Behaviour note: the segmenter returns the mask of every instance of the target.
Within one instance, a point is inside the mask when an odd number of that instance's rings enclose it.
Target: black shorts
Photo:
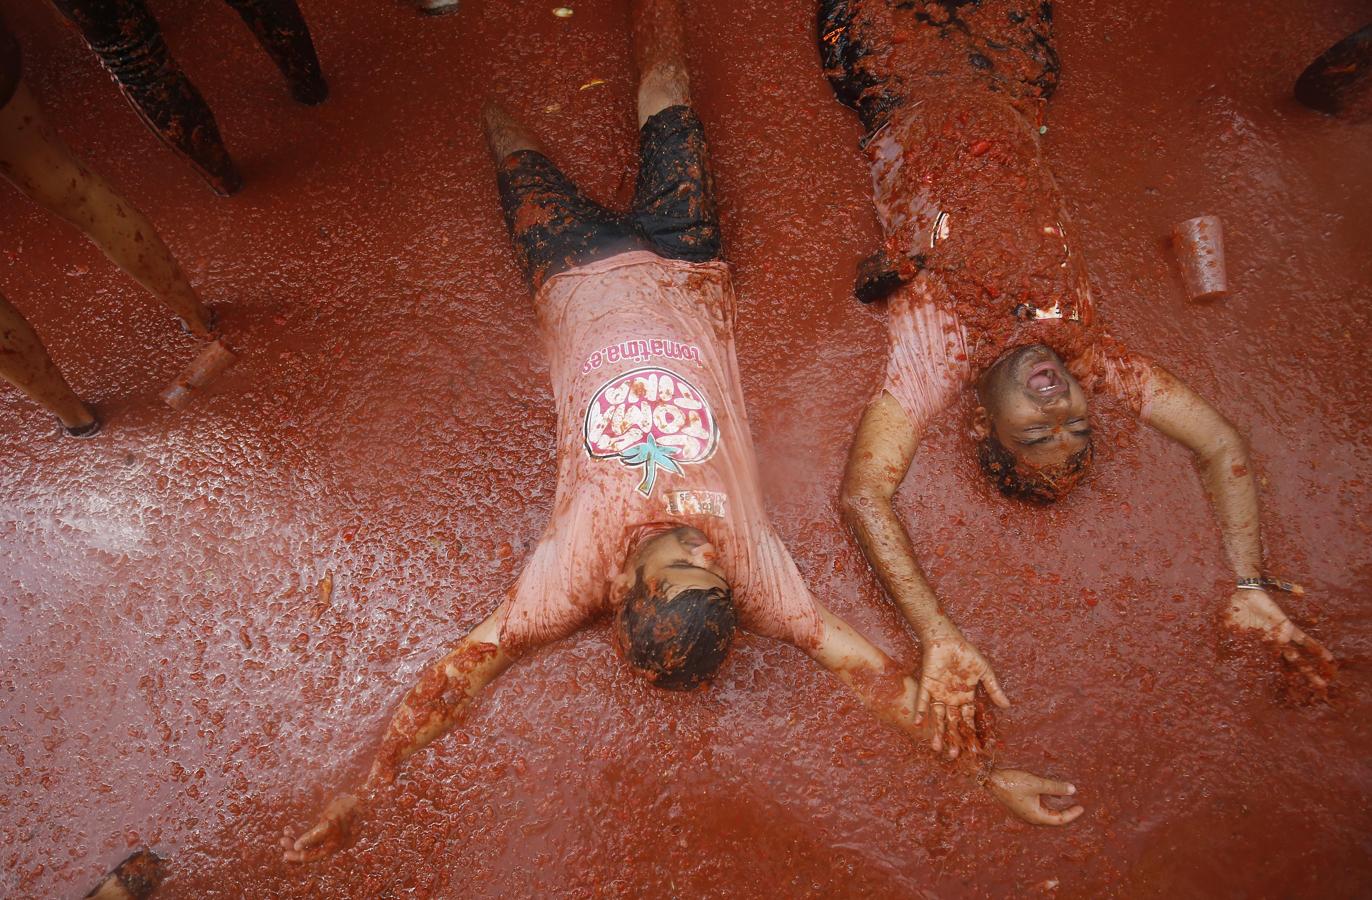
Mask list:
[[[513,240],[534,290],[556,273],[630,250],[648,250],[667,258],[701,262],[721,258],[721,242],[703,127],[692,108],[676,104],[649,117],[640,131],[640,163],[632,209],[626,214],[607,209],[583,194],[546,156],[531,150],[516,151],[503,161],[498,174],[501,203]]]
[[[857,111],[870,134],[880,128],[895,109],[919,97],[920,91],[941,90],[941,82],[951,74],[970,71],[980,74],[988,87],[1008,91],[1012,99],[1026,96],[1046,100],[1056,89],[1060,64],[1052,37],[1052,0],[864,0],[820,0],[817,31],[822,67],[839,100]],[[924,58],[928,71],[891,71],[887,58],[896,40],[905,41],[915,32],[940,49]],[[908,29],[904,36],[896,34],[898,28]]]

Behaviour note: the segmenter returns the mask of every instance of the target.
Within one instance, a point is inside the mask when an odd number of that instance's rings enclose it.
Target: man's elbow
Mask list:
[[[1222,462],[1236,464],[1248,460],[1248,443],[1240,431],[1228,420],[1222,419],[1204,450],[1202,456],[1206,462]]]
[[[867,523],[879,516],[889,507],[889,494],[866,484],[857,484],[845,483],[840,494],[840,507],[844,519],[851,528]]]

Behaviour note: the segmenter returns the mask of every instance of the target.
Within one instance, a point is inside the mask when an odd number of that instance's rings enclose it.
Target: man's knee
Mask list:
[[[654,66],[641,76],[638,94],[638,105],[640,125],[653,115],[662,110],[673,106],[690,104],[689,75],[683,67],[670,64],[659,64]]]

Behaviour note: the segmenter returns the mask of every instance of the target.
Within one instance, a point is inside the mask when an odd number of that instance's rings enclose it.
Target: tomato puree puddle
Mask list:
[[[1101,315],[1113,333],[1181,374],[1248,434],[1263,491],[1267,554],[1278,574],[1306,585],[1289,612],[1341,659],[1330,705],[1287,697],[1278,664],[1225,649],[1216,619],[1229,592],[1218,532],[1183,451],[1104,412],[1093,473],[1058,509],[1021,509],[988,494],[967,451],[965,410],[952,412],[928,440],[896,502],[947,610],[992,662],[1014,706],[996,715],[999,758],[1076,784],[1087,814],[1066,830],[1030,829],[866,714],[845,688],[787,646],[745,637],[710,690],[678,697],[648,688],[618,662],[603,624],[519,663],[477,703],[463,725],[408,764],[394,795],[359,825],[356,844],[324,865],[283,864],[274,836],[310,821],[334,788],[365,773],[388,713],[425,664],[486,615],[516,574],[553,504],[553,404],[528,297],[505,234],[476,116],[484,93],[495,92],[537,129],[553,156],[595,199],[626,206],[634,185],[633,85],[623,4],[585,0],[565,19],[539,4],[486,0],[437,21],[367,0],[305,6],[332,94],[318,109],[296,106],[231,10],[217,4],[162,4],[156,9],[175,53],[209,101],[247,182],[240,196],[221,201],[143,129],[77,36],[36,5],[6,12],[26,51],[27,80],[65,140],[146,210],[233,336],[241,361],[185,413],[173,414],[156,397],[197,348],[92,246],[6,188],[0,288],[28,316],[71,381],[109,423],[94,442],[59,440],[47,417],[5,389],[0,410],[0,896],[79,896],[136,846],[152,845],[168,864],[161,896],[913,896],[1357,895],[1368,882],[1368,567],[1372,368],[1369,364],[1368,129],[1322,118],[1289,100],[1294,77],[1323,49],[1365,22],[1358,2],[1160,2],[1143,10],[1097,0],[1057,4],[1061,86],[1048,108],[1043,151],[1063,191]],[[728,256],[736,274],[740,363],[771,514],[819,596],[910,668],[919,653],[840,524],[835,501],[847,445],[884,362],[884,313],[850,298],[856,264],[878,245],[857,118],[835,103],[818,67],[811,2],[691,2],[692,88],[711,140]],[[1205,213],[1224,220],[1231,296],[1190,304],[1164,240],[1175,223]]]

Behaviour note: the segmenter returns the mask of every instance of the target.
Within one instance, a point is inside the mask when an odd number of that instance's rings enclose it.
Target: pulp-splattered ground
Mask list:
[[[1015,705],[1000,717],[1003,760],[1074,780],[1089,814],[1061,832],[1024,827],[865,715],[839,684],[787,647],[744,639],[710,691],[677,697],[643,686],[616,660],[603,625],[535,656],[502,679],[465,725],[414,765],[395,802],[366,823],[356,846],[325,865],[282,864],[273,836],[316,813],[326,790],[363,768],[388,708],[425,661],[489,611],[545,522],[553,490],[552,405],[529,302],[505,236],[475,113],[488,92],[505,98],[544,133],[555,157],[598,199],[626,203],[633,187],[633,88],[623,4],[581,0],[569,20],[524,0],[471,0],[457,17],[424,21],[397,0],[304,3],[334,95],[319,109],[298,108],[227,6],[155,2],[176,53],[208,98],[249,184],[239,197],[220,201],[143,129],[81,43],[41,3],[6,12],[26,45],[29,81],[67,140],[150,213],[226,323],[244,361],[189,413],[174,415],[156,397],[196,347],[90,245],[5,187],[0,288],[29,315],[73,383],[108,421],[98,440],[74,442],[9,389],[0,400],[0,895],[74,896],[140,843],[170,857],[166,897],[460,896],[1357,896],[1369,883],[1369,449],[1372,131],[1309,114],[1288,99],[1293,78],[1316,53],[1368,18],[1363,2],[1060,2],[1056,19],[1064,73],[1045,142],[1113,330],[1193,382],[1249,433],[1263,478],[1270,566],[1310,588],[1289,609],[1344,660],[1334,704],[1311,709],[1285,700],[1278,679],[1221,650],[1216,615],[1228,591],[1218,535],[1184,453],[1105,414],[1097,472],[1064,505],[1045,514],[988,497],[969,464],[955,415],[924,451],[898,502],[947,607],[994,663]],[[740,358],[772,511],[820,596],[910,666],[918,652],[840,527],[834,501],[847,442],[882,367],[883,314],[849,299],[850,276],[875,239],[855,118],[832,102],[812,45],[812,3],[690,0],[694,88],[712,142],[727,245],[740,293]],[[1206,307],[1187,304],[1163,240],[1173,222],[1206,212],[1225,219],[1234,296]]]

